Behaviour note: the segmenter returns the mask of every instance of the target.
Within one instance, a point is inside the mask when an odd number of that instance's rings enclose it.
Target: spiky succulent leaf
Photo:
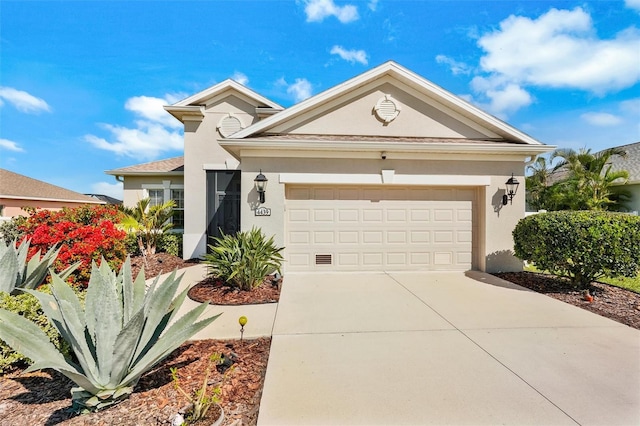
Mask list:
[[[101,382],[95,352],[95,346],[87,330],[85,312],[77,296],[70,286],[54,274],[52,277],[52,293],[62,317],[61,325],[65,330],[69,340],[67,340],[82,367],[83,371],[90,379],[95,381],[99,385],[103,385],[107,382]]]
[[[139,274],[135,281],[132,279],[129,260],[117,276],[103,259],[100,268],[94,265],[84,308],[70,287],[55,273],[52,277],[52,295],[28,289],[24,290],[38,298],[46,315],[71,346],[78,360],[78,365],[66,361],[60,354],[52,355],[53,362],[46,357],[32,358],[35,362],[31,369],[50,367],[60,371],[81,387],[72,389],[73,405],[81,410],[93,411],[105,408],[127,397],[131,392],[142,374],[159,362],[188,339],[215,320],[216,316],[196,322],[207,306],[203,304],[174,322],[176,314],[186,297],[186,289],[174,298],[182,276],[177,277],[175,272],[160,283],[158,277],[145,293],[144,273]],[[12,343],[18,345],[21,328],[13,330]]]
[[[95,262],[92,266],[92,271],[89,285],[86,295],[85,304],[87,324],[87,329],[95,345],[100,382],[106,385],[110,381],[112,357],[117,336],[123,326],[122,297],[119,293],[116,274],[109,267],[103,258],[100,267],[96,267]]]
[[[15,289],[19,274],[19,266],[18,259],[14,250],[12,250],[10,246],[4,246],[4,241],[0,239],[0,291],[10,293]]]
[[[42,368],[69,368],[68,363],[59,351],[51,342],[48,336],[34,323],[26,319],[19,314],[2,309],[0,309],[0,338],[4,341],[16,351],[31,359],[35,362],[40,364]]]
[[[162,360],[181,345],[185,341],[210,324],[222,314],[220,314],[210,317],[198,322],[195,322],[202,314],[208,305],[206,303],[200,305],[189,312],[175,322],[157,342],[154,346],[149,349],[140,359],[136,359],[133,367],[131,371],[123,380],[125,384],[137,379],[146,371]]]
[[[144,311],[141,309],[135,314],[118,335],[114,347],[111,365],[109,387],[114,387],[120,384],[124,378],[128,373],[133,360],[134,355],[136,351],[145,321]]]

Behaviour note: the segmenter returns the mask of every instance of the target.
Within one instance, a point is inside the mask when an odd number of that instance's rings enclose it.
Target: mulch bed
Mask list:
[[[568,279],[545,274],[530,272],[521,272],[517,273],[499,273],[493,274],[503,279],[573,305],[627,325],[633,328],[640,329],[640,294],[632,291],[598,282],[592,282],[589,289],[590,294],[594,297],[592,303],[584,300],[582,290],[574,288]]]
[[[271,338],[262,338],[253,340],[203,340],[187,342],[181,346],[166,359],[142,377],[133,394],[126,400],[101,412],[79,416],[71,411],[70,389],[75,385],[67,378],[51,369],[27,374],[21,369],[0,377],[0,424],[9,424],[18,426],[53,425],[170,425],[172,416],[187,407],[188,401],[175,388],[171,378],[170,367],[177,367],[181,387],[189,393],[201,387],[209,356],[216,351],[229,355],[231,351],[238,356],[234,369],[229,372],[222,386],[222,405],[225,416],[224,425],[256,425],[269,354]],[[146,264],[142,258],[131,258],[134,278],[144,265],[146,279],[196,264],[197,260],[184,261],[180,258],[162,253],[147,257]],[[213,371],[208,382],[212,385],[221,380],[222,374]],[[245,300],[254,303],[259,301],[245,296]]]
[[[187,406],[188,402],[175,388],[171,378],[170,368],[176,366],[181,387],[188,392],[201,388],[209,354],[220,352],[229,355],[231,351],[238,355],[234,369],[229,372],[222,386],[222,405],[225,415],[225,425],[255,425],[269,353],[271,338],[261,339],[240,341],[206,340],[185,343],[157,367],[143,376],[130,398],[106,410],[96,413],[78,416],[71,411],[70,389],[75,385],[69,380],[55,371],[49,370],[27,374],[14,373],[0,378],[0,418],[3,424],[32,426],[61,424],[66,425],[169,425],[171,417]],[[214,370],[210,376],[209,384],[219,383],[223,375]]]
[[[279,301],[282,278],[275,280],[272,276],[268,276],[261,284],[250,291],[243,291],[225,284],[221,279],[210,277],[196,284],[189,290],[188,295],[191,299],[200,302],[207,302],[217,305],[243,305],[254,304],[275,303]]]

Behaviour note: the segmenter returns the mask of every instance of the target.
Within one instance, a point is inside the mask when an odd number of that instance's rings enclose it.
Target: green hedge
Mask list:
[[[569,277],[574,285],[587,288],[593,280],[603,277],[636,277],[640,270],[640,217],[619,213],[587,211],[559,211],[532,215],[521,220],[513,231],[515,255],[521,259],[534,263],[537,268],[549,271],[557,275]]]

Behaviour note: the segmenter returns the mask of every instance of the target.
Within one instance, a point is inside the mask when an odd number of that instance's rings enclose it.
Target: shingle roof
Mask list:
[[[123,175],[158,174],[183,174],[184,170],[184,157],[180,156],[162,160],[134,165],[123,168],[108,170],[104,173],[119,176]]]
[[[629,173],[629,183],[640,183],[640,141],[635,143],[616,147],[624,150],[627,154],[626,158],[622,158],[617,156],[611,158],[612,170],[627,170]]]
[[[104,202],[64,188],[0,168],[0,198],[23,199],[31,199],[53,201],[61,201],[85,203],[100,204],[104,204]]]

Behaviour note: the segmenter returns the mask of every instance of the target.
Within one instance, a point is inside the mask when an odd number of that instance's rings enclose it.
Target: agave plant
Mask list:
[[[30,240],[24,240],[18,247],[16,242],[5,244],[4,240],[0,240],[0,291],[16,294],[19,289],[34,289],[43,283],[61,248],[54,246],[46,253],[40,258],[40,250],[27,261],[27,257],[30,245]],[[77,263],[67,268],[59,274],[64,281],[81,263]]]
[[[214,238],[215,244],[209,246],[211,252],[203,256],[204,263],[208,265],[210,274],[223,279],[228,283],[243,290],[251,290],[261,283],[265,276],[276,271],[279,272],[284,260],[280,252],[285,248],[276,246],[273,237],[267,239],[259,229],[253,228],[248,232],[239,232],[234,235],[227,234],[219,238]]]
[[[188,289],[175,296],[182,277],[177,277],[175,271],[160,284],[158,277],[146,291],[143,271],[134,281],[132,277],[130,259],[126,260],[119,274],[112,271],[103,259],[99,268],[94,263],[84,305],[80,301],[69,285],[56,275],[52,275],[52,295],[32,290],[24,290],[38,298],[45,313],[71,347],[77,362],[64,358],[37,325],[14,313],[0,310],[0,338],[15,350],[30,358],[34,363],[27,371],[51,368],[66,376],[78,385],[71,390],[74,408],[81,412],[97,411],[127,398],[131,393],[142,375],[192,336],[215,320],[219,315],[198,321],[208,304],[202,304],[176,320],[175,316],[186,297]]]

